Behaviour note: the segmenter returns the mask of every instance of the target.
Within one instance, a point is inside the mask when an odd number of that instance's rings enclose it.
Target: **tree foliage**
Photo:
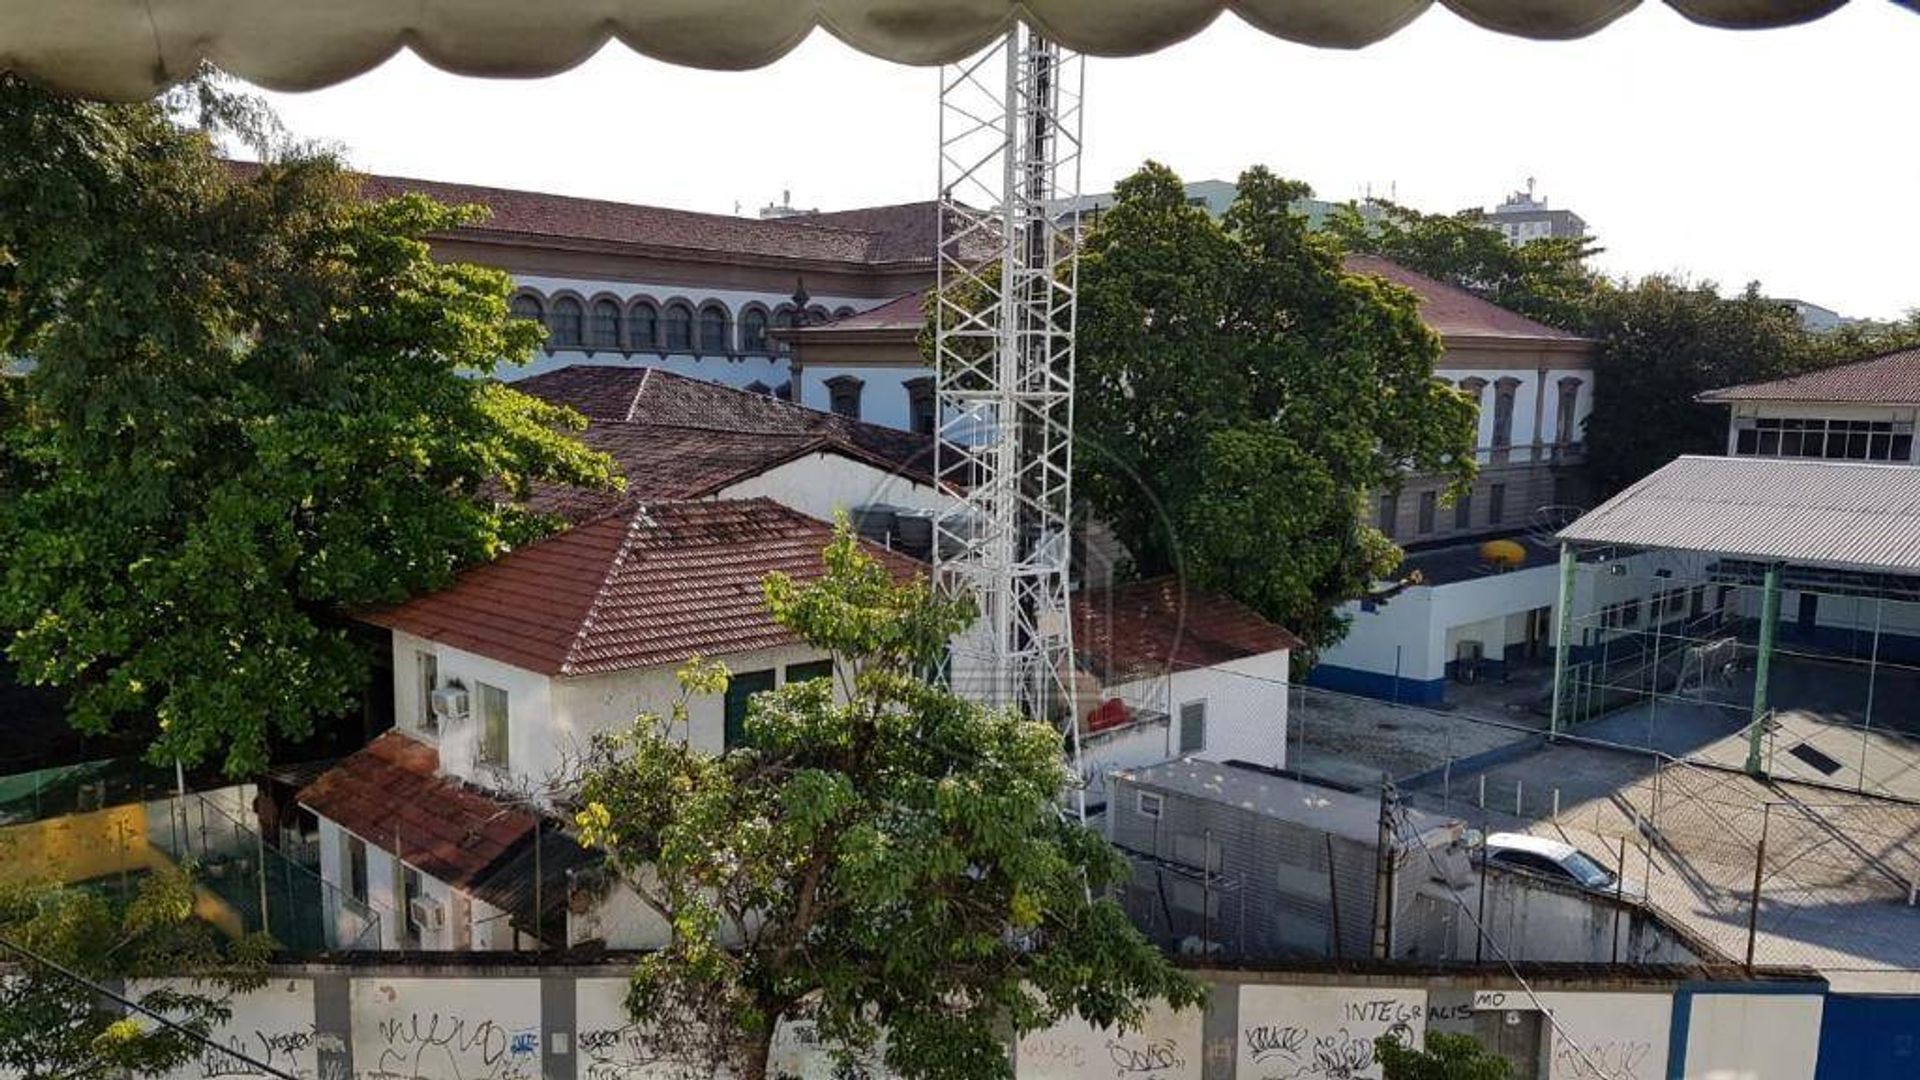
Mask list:
[[[71,687],[73,721],[88,732],[157,721],[157,760],[219,758],[235,773],[259,767],[274,736],[297,737],[349,705],[366,681],[364,658],[350,641],[344,614],[446,584],[456,570],[540,535],[546,524],[504,503],[537,479],[604,485],[612,466],[564,433],[580,419],[477,376],[530,354],[539,330],[509,317],[504,273],[432,260],[425,238],[474,217],[414,196],[380,203],[359,199],[354,180],[329,158],[293,159],[242,175],[217,158],[205,133],[180,126],[168,104],[107,105],[64,100],[9,77],[0,84],[0,357],[31,360],[0,455],[11,491],[0,510],[0,631],[25,680]],[[260,123],[243,105],[217,109],[199,91],[184,100],[192,111]]]
[[[1379,255],[1415,271],[1467,289],[1493,303],[1563,329],[1579,323],[1597,278],[1585,261],[1602,250],[1592,238],[1538,238],[1514,246],[1475,209],[1451,215],[1428,214],[1386,201],[1373,201],[1365,214],[1352,205],[1337,209],[1325,226],[1351,251]]]
[[[1472,1036],[1435,1031],[1427,1031],[1424,1048],[1413,1048],[1390,1036],[1383,1036],[1376,1040],[1376,1055],[1383,1068],[1383,1080],[1507,1080],[1512,1074],[1510,1062],[1484,1049]]]
[[[1400,552],[1368,522],[1365,493],[1393,488],[1408,468],[1443,473],[1459,491],[1473,478],[1474,413],[1470,401],[1432,377],[1440,341],[1421,322],[1413,294],[1378,279],[1343,271],[1341,246],[1288,209],[1310,190],[1257,167],[1240,177],[1238,198],[1222,222],[1187,204],[1177,175],[1151,162],[1118,186],[1115,203],[1089,232],[1080,266],[1076,483],[1135,556],[1142,574],[1181,571],[1198,587],[1227,592],[1293,629],[1316,647],[1332,642],[1342,631],[1334,609],[1396,569]]]
[[[1061,815],[1058,797],[1068,779],[1056,730],[969,701],[926,677],[950,636],[973,622],[971,604],[933,596],[924,581],[898,585],[857,543],[842,520],[819,581],[803,586],[776,574],[765,583],[768,602],[778,621],[835,658],[843,679],[792,683],[751,699],[746,746],[712,757],[687,746],[685,704],[668,717],[642,717],[631,732],[600,744],[582,791],[584,834],[672,930],[670,945],[640,961],[627,1004],[669,1052],[734,1068],[750,1080],[764,1077],[776,1019],[805,1015],[848,1060],[881,1050],[889,1067],[908,1077],[1010,1077],[1002,1032],[1033,1030],[1074,1012],[1097,1023],[1137,1022],[1149,998],[1194,1005],[1201,989],[1169,966],[1103,893],[1125,873],[1125,863],[1098,835]],[[697,662],[682,675],[690,693],[723,689],[725,669]]]
[[[124,904],[82,888],[16,883],[0,884],[0,938],[94,982],[191,977],[197,981],[128,992],[132,999],[202,1037],[229,1018],[228,995],[259,984],[270,943],[260,936],[229,944],[194,916],[195,890],[186,872],[168,869],[143,878],[136,894]],[[51,968],[6,951],[13,970],[0,979],[0,1071],[25,1078],[168,1074],[198,1055],[202,1045],[187,1035],[130,1016],[126,1010]]]
[[[1633,283],[1601,282],[1588,302],[1582,330],[1597,341],[1594,407],[1586,428],[1591,476],[1600,493],[1616,492],[1683,454],[1719,454],[1725,452],[1728,407],[1699,403],[1695,396],[1710,389],[1781,377],[1819,365],[1815,344],[1790,308],[1759,295],[1755,285],[1736,297],[1724,297],[1709,283],[1691,283],[1663,276],[1650,276]]]

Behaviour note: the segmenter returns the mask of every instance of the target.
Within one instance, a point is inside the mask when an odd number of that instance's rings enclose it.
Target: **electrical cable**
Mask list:
[[[1541,1000],[1503,948],[1488,933],[1472,910],[1460,896],[1457,890],[1449,889],[1449,895],[1474,927],[1484,943],[1490,947],[1534,1006],[1564,1043],[1572,1048],[1589,1075],[1606,1080],[1624,1080],[1620,1073],[1604,1071],[1588,1054],[1585,1047],[1571,1037]],[[1394,813],[1394,836],[1402,842],[1418,846],[1439,878],[1445,880],[1447,875],[1428,845],[1419,842],[1419,836],[1409,837],[1402,832],[1407,823],[1404,812]],[[1394,811],[1402,811],[1397,791],[1390,783],[1385,785]]]
[[[230,1057],[257,1070],[262,1074],[280,1080],[299,1080],[294,1076],[256,1059],[236,1048],[226,1046],[82,975],[50,959],[0,936],[0,947],[43,966],[72,981],[204,1046]]]

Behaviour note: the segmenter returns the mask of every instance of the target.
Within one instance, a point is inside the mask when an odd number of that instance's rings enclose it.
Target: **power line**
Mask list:
[[[1505,951],[1488,933],[1472,910],[1460,896],[1457,890],[1448,888],[1448,894],[1475,928],[1482,941],[1489,945],[1534,1006],[1564,1043],[1572,1048],[1589,1074],[1607,1080],[1622,1080],[1621,1075],[1603,1070],[1588,1054],[1585,1047],[1572,1038],[1542,1001]],[[1394,836],[1402,842],[1419,847],[1436,873],[1443,881],[1449,878],[1430,848],[1415,836],[1410,838],[1402,832],[1407,826],[1405,812],[1394,813]],[[1383,785],[1388,792],[1394,811],[1403,811],[1397,792],[1389,782]]]
[[[0,936],[0,947],[52,970],[63,977],[142,1015],[165,1027],[182,1035],[195,1042],[232,1058],[278,1080],[298,1080],[298,1078],[254,1058],[242,1051],[222,1044],[173,1020],[50,959]]]

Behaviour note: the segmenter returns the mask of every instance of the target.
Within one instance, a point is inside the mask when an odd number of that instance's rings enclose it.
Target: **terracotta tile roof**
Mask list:
[[[367,616],[367,620],[543,674],[570,676],[673,664],[697,655],[714,657],[790,644],[795,640],[765,610],[760,582],[775,569],[806,581],[822,574],[821,552],[831,538],[831,526],[765,499],[646,504],[606,515],[463,574],[452,587]],[[869,545],[867,549],[903,578],[926,571],[916,560]]]
[[[854,456],[863,456],[879,465],[917,476],[930,476],[933,466],[933,437],[850,419],[772,397],[657,369],[584,364],[576,364],[514,382],[512,387],[554,403],[568,405],[593,420],[622,421],[763,436],[803,435],[827,438]]]
[[[1713,403],[1744,401],[1792,401],[1903,405],[1920,404],[1920,348],[1897,351],[1784,378],[1712,390],[1699,394],[1698,401]]]
[[[823,324],[776,330],[775,336],[783,338],[830,338],[836,335],[851,332],[917,335],[925,324],[925,291],[918,291],[894,299],[865,311]]]
[[[1373,275],[1409,289],[1420,297],[1422,321],[1444,338],[1488,338],[1531,339],[1546,342],[1580,343],[1586,339],[1536,321],[1482,299],[1467,291],[1416,272],[1381,257],[1369,255],[1348,255],[1344,261],[1348,272]]]
[[[439,774],[437,750],[396,731],[388,731],[299,791],[299,801],[316,813],[338,823],[366,841],[398,855],[403,862],[441,881],[463,888],[486,875],[532,833],[538,820],[532,813],[509,806]]]
[[[577,524],[634,503],[687,500],[705,497],[797,458],[815,452],[843,454],[893,472],[887,463],[846,447],[830,436],[803,434],[769,434],[666,425],[594,421],[580,436],[585,444],[612,457],[628,484],[623,492],[583,489],[554,484],[538,484],[525,505],[536,512],[550,513]]]
[[[1074,646],[1083,667],[1109,683],[1178,670],[1207,667],[1253,656],[1301,647],[1298,637],[1235,600],[1219,594],[1187,589],[1177,577],[1166,576],[1078,594],[1073,600]]]

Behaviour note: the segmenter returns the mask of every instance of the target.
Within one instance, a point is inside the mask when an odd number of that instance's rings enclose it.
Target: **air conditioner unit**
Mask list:
[[[431,694],[431,710],[435,718],[442,722],[451,723],[465,720],[468,716],[469,702],[468,692],[465,688],[451,686],[435,690]]]
[[[438,901],[428,897],[415,897],[408,902],[409,920],[422,930],[441,930],[445,924],[445,910],[443,905]]]

